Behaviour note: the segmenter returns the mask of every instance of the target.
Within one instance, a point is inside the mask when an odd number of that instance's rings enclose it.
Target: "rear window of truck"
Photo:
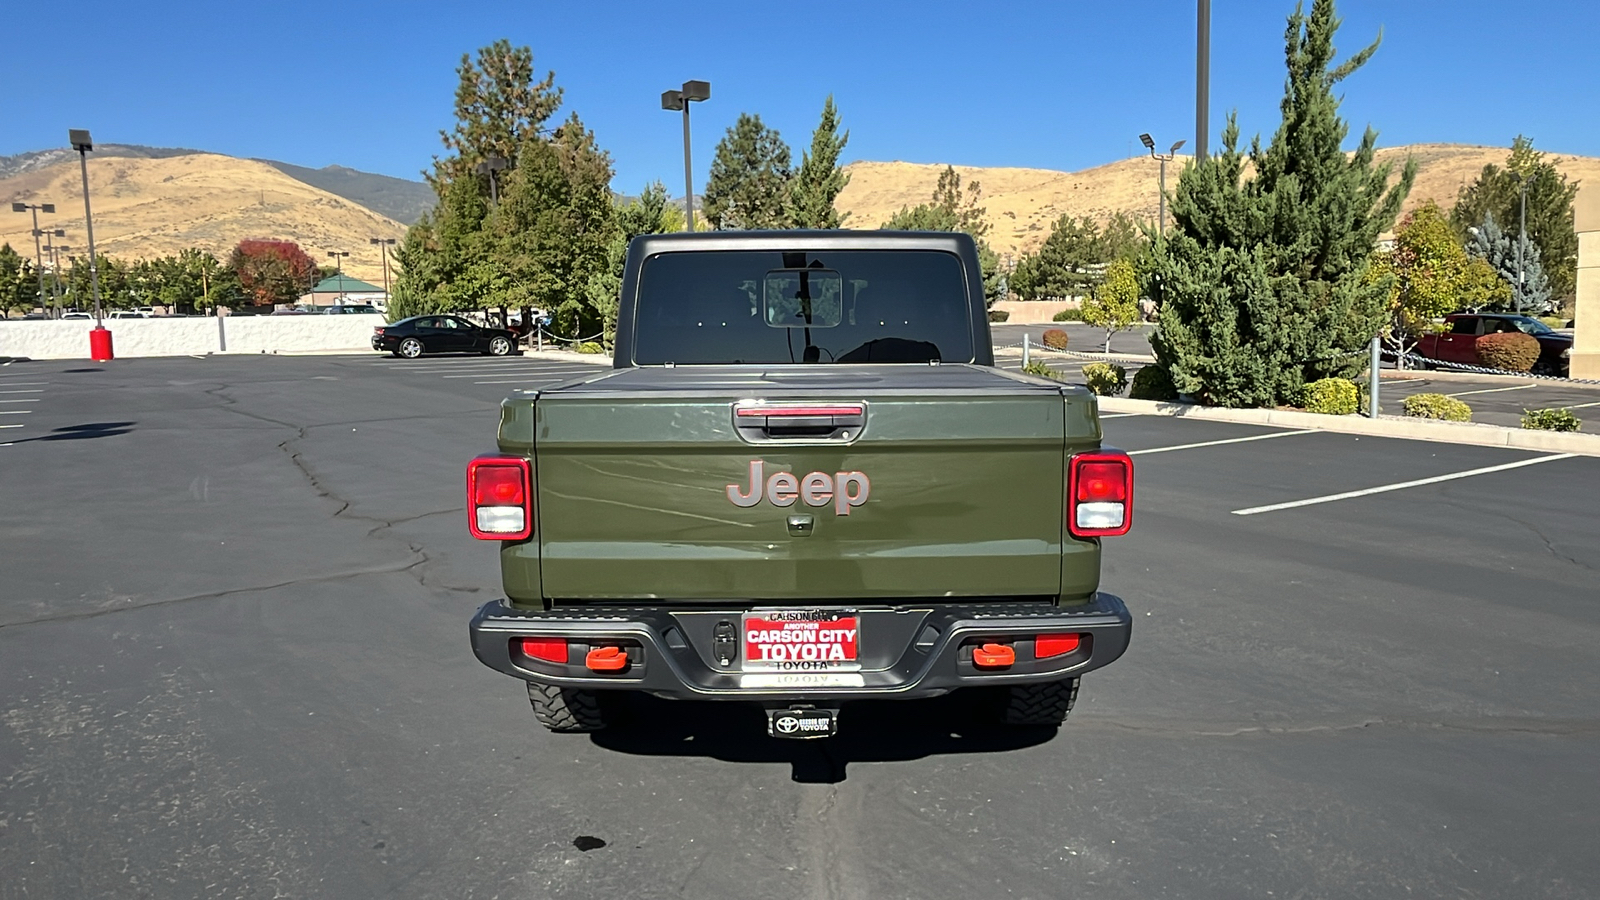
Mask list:
[[[965,273],[958,256],[940,251],[704,251],[657,254],[645,261],[639,278],[635,318],[634,363],[644,365],[786,364],[791,363],[884,363],[971,362],[974,358],[972,324]]]

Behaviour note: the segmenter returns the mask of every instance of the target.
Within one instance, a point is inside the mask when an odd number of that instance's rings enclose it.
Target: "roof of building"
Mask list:
[[[313,293],[383,293],[382,288],[348,276],[336,275],[327,278],[318,283],[313,289]]]

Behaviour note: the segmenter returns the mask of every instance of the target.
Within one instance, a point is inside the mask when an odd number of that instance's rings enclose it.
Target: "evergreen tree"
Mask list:
[[[1374,165],[1376,133],[1368,128],[1353,154],[1340,149],[1349,128],[1339,116],[1334,87],[1367,62],[1378,47],[1377,41],[1336,66],[1333,39],[1339,24],[1332,0],[1314,0],[1308,17],[1298,5],[1286,28],[1287,77],[1280,126],[1266,149],[1255,138],[1247,155],[1238,150],[1239,130],[1234,115],[1227,120],[1221,153],[1187,166],[1181,174],[1171,209],[1176,228],[1153,251],[1145,291],[1159,305],[1159,328],[1151,343],[1178,390],[1212,406],[1271,406],[1299,396],[1303,384],[1323,377],[1354,377],[1366,362],[1361,350],[1387,319],[1388,285],[1367,275],[1377,236],[1393,223],[1415,175],[1415,162],[1408,162],[1397,184],[1388,188],[1389,165]],[[1246,161],[1254,168],[1253,177],[1245,178]]]
[[[1101,279],[1107,259],[1106,242],[1095,221],[1088,217],[1077,218],[1065,214],[1052,224],[1050,233],[1033,260],[1034,282],[1037,297],[1064,299],[1076,299],[1088,296]]]
[[[839,158],[849,138],[849,131],[839,134],[839,117],[831,94],[825,102],[820,121],[813,134],[810,150],[802,154],[802,161],[790,185],[791,227],[809,229],[838,229],[845,219],[835,208],[836,199],[851,178],[839,167]]]
[[[791,216],[788,208],[789,184],[792,175],[790,150],[777,131],[764,125],[758,115],[742,114],[717,145],[707,185],[701,200],[701,209],[714,230],[779,229],[789,227]]]
[[[1551,309],[1551,289],[1542,265],[1539,247],[1533,242],[1506,234],[1498,225],[1490,212],[1479,226],[1470,230],[1471,239],[1465,249],[1472,257],[1484,260],[1511,289],[1509,300],[1492,303],[1488,308],[1518,310],[1531,314],[1541,314]]]
[[[928,203],[908,208],[904,207],[880,226],[881,230],[949,232],[966,231],[961,225],[963,218],[961,211],[945,204]],[[977,246],[977,253],[982,273],[986,303],[991,307],[1000,297],[1004,281],[999,262],[999,258],[981,237],[974,235]]]
[[[628,246],[632,239],[641,235],[683,231],[684,222],[681,211],[669,202],[665,187],[659,181],[647,186],[634,201],[618,206],[616,210],[616,227],[607,248],[606,266],[591,275],[585,287],[586,300],[597,312],[602,324],[603,342],[609,349],[614,342],[622,279]]]
[[[1575,292],[1577,245],[1573,205],[1578,187],[1544,158],[1544,153],[1533,150],[1531,140],[1519,135],[1515,140],[1505,167],[1486,165],[1476,180],[1461,191],[1450,218],[1463,238],[1490,215],[1507,231],[1520,235],[1522,206],[1520,179],[1527,179],[1526,213],[1528,239],[1537,248],[1552,297],[1559,300]]]
[[[1437,330],[1436,319],[1464,306],[1476,308],[1493,304],[1510,296],[1509,286],[1498,279],[1485,261],[1468,256],[1442,211],[1431,200],[1407,215],[1397,227],[1393,249],[1377,254],[1367,274],[1368,283],[1387,285],[1390,322],[1384,332],[1385,342],[1402,355],[1410,351],[1419,337]]]
[[[450,155],[434,159],[434,172],[428,177],[438,193],[441,182],[470,177],[480,181],[486,196],[490,190],[486,176],[476,175],[475,166],[492,154],[514,163],[525,140],[542,133],[544,124],[561,105],[562,90],[554,86],[554,72],[548,72],[544,80],[533,83],[533,54],[529,46],[514,47],[503,38],[477,51],[476,59],[470,54],[464,54],[458,67],[458,85],[455,96],[455,127],[451,132],[440,131],[441,139]]]
[[[963,190],[961,176],[949,165],[940,175],[932,198],[933,205],[955,218],[957,224],[955,230],[966,232],[981,242],[985,237],[989,227],[986,220],[986,209],[980,206],[981,182],[971,181]]]

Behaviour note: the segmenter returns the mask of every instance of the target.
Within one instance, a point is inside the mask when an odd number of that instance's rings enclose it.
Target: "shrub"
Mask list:
[[[1044,332],[1042,336],[1042,342],[1047,347],[1058,350],[1062,350],[1067,348],[1069,341],[1068,333],[1060,329],[1049,329]]]
[[[1178,399],[1178,393],[1167,370],[1158,364],[1148,364],[1139,369],[1132,378],[1129,396],[1134,399],[1138,399],[1169,402]]]
[[[1126,371],[1122,366],[1110,363],[1096,362],[1083,366],[1082,370],[1087,386],[1095,395],[1110,396],[1118,394],[1128,386]]]
[[[1404,416],[1458,422],[1470,422],[1472,414],[1470,407],[1463,401],[1437,393],[1423,393],[1407,397],[1403,402]]]
[[[1537,339],[1529,335],[1517,332],[1484,335],[1476,340],[1475,348],[1480,364],[1486,367],[1515,372],[1528,372],[1540,356],[1540,345]]]
[[[1521,420],[1521,427],[1525,429],[1545,430],[1561,432],[1576,432],[1581,425],[1581,420],[1568,409],[1562,408],[1553,408],[1538,410],[1525,410]]]
[[[1073,322],[1082,321],[1082,313],[1081,309],[1073,308],[1068,308],[1058,312],[1052,317],[1052,321],[1057,322]]]
[[[576,352],[584,354],[602,354],[605,352],[603,348],[599,343],[593,342],[584,342],[579,344],[574,348]]]
[[[1023,366],[1021,371],[1025,374],[1056,380],[1062,380],[1061,374],[1044,363],[1036,360],[1030,362]]]
[[[988,320],[992,323],[1005,323],[1009,318],[1009,311],[992,309],[988,311]]]
[[[1335,415],[1353,415],[1358,409],[1358,392],[1354,382],[1340,378],[1324,378],[1306,385],[1304,392],[1304,408],[1310,412]]]

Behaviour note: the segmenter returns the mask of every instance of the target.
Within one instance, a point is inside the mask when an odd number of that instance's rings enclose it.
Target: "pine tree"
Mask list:
[[[801,164],[791,183],[790,210],[793,227],[807,229],[838,229],[845,219],[834,207],[839,194],[849,182],[850,176],[839,167],[839,158],[849,138],[849,131],[839,134],[839,119],[832,95],[825,102],[820,121],[813,134],[810,150],[803,154]]]
[[[1281,124],[1266,149],[1255,138],[1246,156],[1238,150],[1239,130],[1234,115],[1227,120],[1222,152],[1183,169],[1171,208],[1176,229],[1154,249],[1145,288],[1160,310],[1159,329],[1152,341],[1158,359],[1170,373],[1178,390],[1209,404],[1234,407],[1274,405],[1298,396],[1303,384],[1323,377],[1353,377],[1364,364],[1362,349],[1387,319],[1388,285],[1366,277],[1377,236],[1393,223],[1415,175],[1414,161],[1407,164],[1396,185],[1388,187],[1389,165],[1374,165],[1376,133],[1369,127],[1352,155],[1340,149],[1349,127],[1339,116],[1334,87],[1366,63],[1377,49],[1378,41],[1336,66],[1333,38],[1338,26],[1333,0],[1314,0],[1309,17],[1297,6],[1286,27],[1286,83]],[[1255,172],[1245,178],[1247,160]]]
[[[788,208],[789,184],[792,175],[790,150],[777,131],[764,125],[758,115],[742,114],[717,145],[707,185],[701,200],[701,209],[713,229],[779,229],[789,227],[791,216]]]
[[[1516,310],[1531,314],[1538,314],[1549,311],[1551,304],[1550,286],[1542,265],[1540,249],[1537,244],[1505,233],[1497,224],[1493,215],[1489,212],[1479,226],[1469,230],[1471,238],[1465,251],[1473,257],[1486,261],[1511,289],[1510,300],[1492,304],[1489,308]]]
[[[1531,140],[1519,135],[1514,141],[1505,167],[1487,164],[1474,182],[1462,190],[1449,218],[1464,238],[1490,215],[1506,230],[1516,233],[1521,231],[1522,201],[1520,179],[1527,179],[1526,204],[1527,235],[1530,242],[1537,247],[1552,297],[1558,299],[1569,297],[1575,291],[1577,247],[1573,205],[1578,187],[1544,158],[1544,154],[1533,149]]]
[[[450,156],[434,158],[434,172],[427,177],[437,192],[440,182],[469,176],[481,181],[486,196],[489,190],[487,177],[475,174],[475,165],[492,155],[514,162],[525,140],[542,132],[544,124],[561,105],[562,90],[554,85],[555,74],[549,71],[541,82],[533,82],[533,55],[529,46],[513,47],[508,40],[502,39],[478,50],[475,60],[471,54],[464,54],[458,67],[458,85],[455,97],[455,127],[451,132],[440,131],[441,138]]]

